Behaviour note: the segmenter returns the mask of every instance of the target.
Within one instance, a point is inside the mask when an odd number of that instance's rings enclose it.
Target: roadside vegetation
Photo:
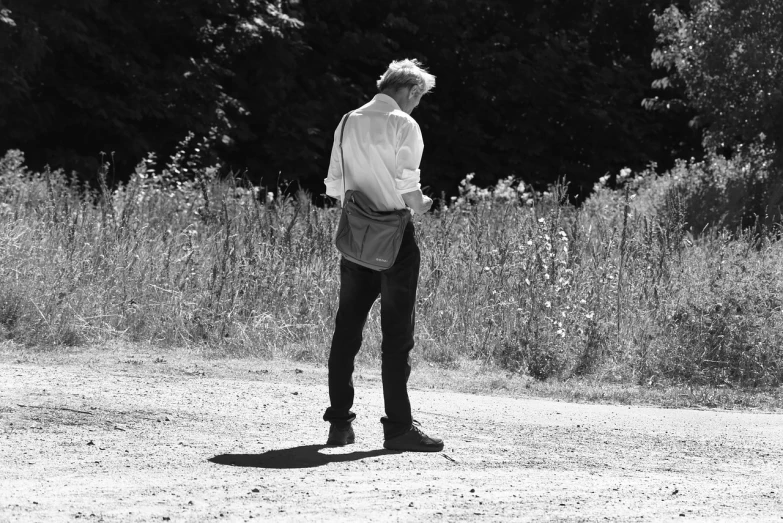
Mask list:
[[[775,216],[753,216],[745,207],[753,202],[741,194],[767,182],[768,164],[761,150],[727,160],[718,158],[681,163],[664,176],[626,170],[598,182],[590,199],[577,208],[566,201],[562,185],[538,194],[511,177],[486,190],[473,185],[470,175],[461,184],[460,195],[415,221],[423,255],[417,308],[417,361],[444,368],[478,364],[538,382],[559,383],[576,378],[595,384],[767,389],[778,387],[783,380],[783,251]],[[104,181],[96,191],[81,186],[61,172],[29,172],[20,152],[10,151],[0,161],[0,340],[27,347],[84,346],[118,341],[193,348],[213,356],[283,358],[325,363],[338,297],[338,256],[331,243],[340,209],[315,207],[306,193],[291,196],[217,179],[217,169],[196,169],[197,159],[179,153],[163,168],[154,168],[153,158],[139,166],[129,182],[111,191]],[[376,304],[368,321],[362,359],[379,357],[380,312]],[[198,150],[198,144],[183,143],[181,149]]]

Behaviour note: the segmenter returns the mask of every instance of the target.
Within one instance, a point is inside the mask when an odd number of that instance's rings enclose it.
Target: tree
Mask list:
[[[240,101],[228,94],[223,86],[234,73],[230,69],[236,55],[295,29],[299,23],[277,8],[279,2],[267,0],[142,0],[116,3],[110,0],[6,0],[0,12],[3,93],[9,93],[0,97],[0,149],[23,148],[35,168],[45,163],[77,169],[83,177],[97,172],[99,152],[114,153],[118,173],[126,174],[150,151],[166,153],[190,132],[206,135],[214,128],[230,143],[243,110]]]
[[[30,78],[39,67],[45,52],[45,40],[37,31],[35,26],[24,20],[18,22],[13,18],[10,10],[0,0],[0,58],[0,113],[0,128],[3,127],[2,115],[7,107],[23,98],[30,88],[29,83]]]
[[[688,128],[680,123],[685,116],[645,111],[640,105],[656,75],[648,65],[655,38],[650,13],[672,0],[247,0],[139,0],[131,3],[106,0],[0,0],[0,151],[12,147],[24,150],[34,169],[49,164],[78,170],[84,178],[98,171],[99,152],[114,152],[118,175],[126,174],[150,150],[165,158],[187,133],[206,134],[217,127],[218,144],[212,152],[233,171],[245,173],[253,182],[269,186],[293,179],[316,194],[321,192],[334,129],[342,114],[365,102],[375,91],[375,81],[392,59],[414,57],[423,60],[438,77],[438,85],[415,115],[423,129],[427,148],[422,167],[429,192],[455,194],[460,180],[473,171],[478,182],[488,184],[513,174],[542,188],[565,175],[574,192],[585,196],[599,177],[627,166],[641,168],[653,161],[666,165],[673,157],[689,152]]]
[[[342,114],[367,100],[373,93],[375,80],[392,58],[415,57],[424,61],[438,77],[438,84],[415,114],[424,131],[426,147],[422,168],[431,193],[453,193],[466,173],[475,172],[480,183],[492,183],[511,174],[543,187],[566,175],[574,192],[586,195],[598,177],[626,166],[642,168],[652,161],[665,162],[692,143],[683,116],[646,112],[641,105],[655,76],[648,62],[655,39],[651,14],[664,0],[527,0],[395,0],[389,3],[355,0],[305,0],[301,3],[302,37],[308,48],[301,58],[293,86],[284,97],[285,110],[274,127],[287,131],[282,135],[269,132],[262,143],[275,148],[262,167],[264,179],[295,178],[314,191],[320,191],[333,131]]]
[[[711,149],[731,147],[755,141],[761,137],[779,149],[783,144],[783,4],[777,0],[698,0],[693,4],[691,13],[687,14],[673,5],[655,19],[659,46],[653,54],[653,64],[670,70],[671,76],[662,80],[656,85],[665,88],[678,84],[684,86],[687,102],[699,112],[692,124],[705,129],[705,145]]]
[[[744,183],[743,226],[771,225],[779,219],[783,206],[783,5],[777,0],[698,0],[693,3],[692,12],[687,14],[672,6],[656,17],[659,47],[653,52],[653,63],[668,70],[671,74],[657,83],[662,89],[677,85],[685,90],[687,101],[698,112],[691,125],[704,129],[704,145],[709,151],[730,154],[739,149],[746,149],[749,157],[762,165],[768,153],[759,144],[772,149],[773,160],[769,169],[753,169],[751,161],[746,168],[750,174],[731,173],[732,177]],[[651,100],[650,106],[660,105],[660,100]]]

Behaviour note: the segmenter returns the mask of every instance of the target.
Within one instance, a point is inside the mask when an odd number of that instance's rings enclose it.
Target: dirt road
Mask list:
[[[325,369],[287,362],[255,360],[215,361],[169,356],[90,351],[57,357],[20,357],[19,352],[0,353],[0,521],[251,521],[579,521],[744,520],[783,521],[783,414],[604,406],[421,390],[411,392],[416,417],[425,429],[444,438],[444,452],[431,454],[394,453],[382,450],[382,398],[377,371],[361,370],[357,379],[357,443],[344,448],[325,448],[327,426],[320,418],[327,398]]]

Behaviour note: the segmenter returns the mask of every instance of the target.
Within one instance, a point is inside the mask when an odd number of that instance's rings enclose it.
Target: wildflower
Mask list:
[[[631,174],[631,169],[626,167],[626,168],[621,169],[620,174],[620,179],[624,179],[629,177]]]
[[[545,305],[546,308],[551,308],[551,303],[550,301],[546,301],[544,305]]]
[[[531,283],[530,282],[528,278],[527,279],[526,277],[525,282],[529,287]]]
[[[532,246],[533,244],[532,240],[529,240],[526,242],[528,246]]]
[[[542,224],[546,223],[545,222],[545,219],[542,217],[538,219],[538,222]]]
[[[475,176],[475,173],[470,173],[466,175],[466,176],[460,183],[461,186],[465,186],[469,184]]]
[[[589,320],[592,320],[594,317],[594,312],[592,311],[588,313],[584,316]]]
[[[565,337],[565,330],[561,328],[556,331],[556,334],[563,338]]]
[[[545,273],[544,276],[545,279],[548,280],[550,279],[550,277],[548,273]]]

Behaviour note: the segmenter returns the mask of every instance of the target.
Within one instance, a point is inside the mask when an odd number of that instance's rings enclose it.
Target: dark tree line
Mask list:
[[[686,124],[694,115],[685,107],[672,111],[647,111],[641,103],[656,94],[650,86],[666,73],[651,67],[651,54],[657,42],[653,15],[674,3],[670,0],[183,0],[119,2],[108,0],[0,0],[0,150],[22,148],[33,168],[49,165],[74,169],[86,180],[97,175],[101,152],[113,152],[118,176],[124,176],[151,150],[164,160],[188,132],[213,139],[204,161],[221,161],[228,169],[269,187],[288,179],[320,194],[334,130],[342,114],[372,97],[376,79],[392,59],[411,56],[423,60],[439,82],[415,114],[425,136],[424,179],[432,194],[452,193],[466,173],[475,172],[478,182],[489,183],[511,174],[542,186],[565,175],[576,192],[587,191],[598,177],[626,166],[640,168],[653,161],[666,168],[676,158],[697,154],[700,136]]]

